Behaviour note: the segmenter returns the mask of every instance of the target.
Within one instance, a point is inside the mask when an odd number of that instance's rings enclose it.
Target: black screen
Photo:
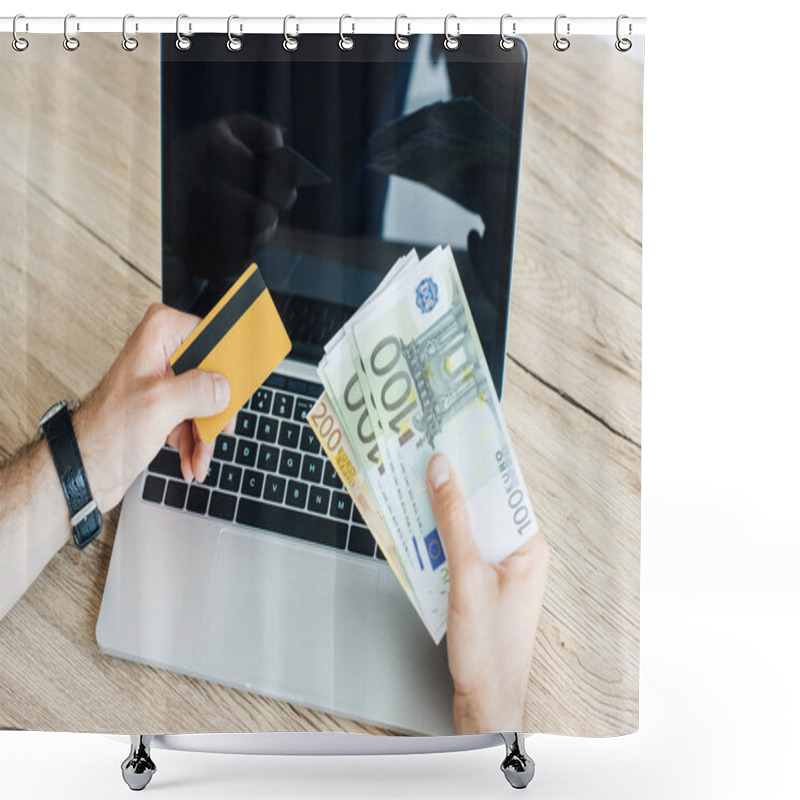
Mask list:
[[[253,259],[257,262],[293,342],[292,357],[318,363],[325,343],[359,306],[398,257],[415,247],[422,258],[436,244],[451,245],[498,393],[502,384],[527,53],[521,40],[510,52],[499,48],[497,36],[463,36],[458,50],[445,50],[439,37],[416,35],[407,51],[398,51],[391,36],[357,36],[353,50],[341,51],[336,35],[303,35],[295,52],[286,52],[281,36],[244,36],[241,51],[229,53],[224,35],[202,35],[187,52],[176,50],[174,36],[162,36],[162,149],[163,301],[203,317]]]

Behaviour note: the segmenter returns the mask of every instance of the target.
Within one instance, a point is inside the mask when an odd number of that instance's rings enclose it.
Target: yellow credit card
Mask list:
[[[208,445],[212,441],[291,350],[291,342],[257,265],[253,262],[169,359],[175,375],[196,368],[221,373],[227,378],[231,389],[231,400],[225,411],[216,415],[195,420],[202,439]]]

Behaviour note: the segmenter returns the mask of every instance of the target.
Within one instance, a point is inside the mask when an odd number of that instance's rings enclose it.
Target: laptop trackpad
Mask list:
[[[198,674],[248,690],[406,730],[441,734],[452,733],[452,689],[444,643],[436,647],[387,564],[323,547],[304,544],[280,535],[225,529],[221,532],[203,624],[204,637]]]
[[[374,605],[379,575],[377,564],[356,565],[357,575],[353,575],[353,558],[342,558],[337,551],[297,543],[282,536],[224,529],[220,537],[205,614],[202,656],[204,673],[219,676],[227,683],[315,705],[328,705],[342,687],[342,675],[338,675],[337,641],[341,647],[342,631],[337,629],[361,609]]]

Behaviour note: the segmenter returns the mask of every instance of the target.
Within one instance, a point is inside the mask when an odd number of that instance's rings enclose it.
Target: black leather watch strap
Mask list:
[[[79,450],[67,404],[63,402],[57,404],[46,413],[41,422],[40,426],[48,442],[69,510],[75,543],[79,548],[83,548],[101,533],[103,522],[102,516],[93,498]]]

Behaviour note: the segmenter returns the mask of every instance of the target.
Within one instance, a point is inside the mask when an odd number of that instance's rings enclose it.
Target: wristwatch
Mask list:
[[[53,405],[43,416],[39,423],[39,428],[47,439],[69,510],[74,541],[78,548],[83,548],[101,533],[103,522],[102,516],[92,495],[76,439],[67,402],[62,400]]]

